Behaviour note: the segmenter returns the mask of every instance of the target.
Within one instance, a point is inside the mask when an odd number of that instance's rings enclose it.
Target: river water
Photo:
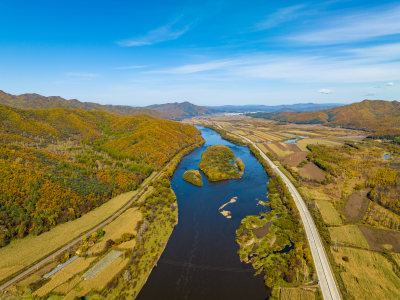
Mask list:
[[[249,264],[241,263],[237,254],[238,247],[235,241],[235,232],[243,218],[248,215],[258,214],[266,208],[258,204],[259,200],[266,201],[268,178],[262,167],[247,147],[239,146],[222,139],[217,133],[207,128],[197,127],[202,131],[202,135],[206,142],[203,146],[197,149],[183,159],[174,174],[171,183],[177,198],[178,205],[179,221],[172,234],[166,248],[144,287],[138,296],[140,300],[169,299],[266,299],[269,293],[264,285],[262,275],[254,277],[254,271]],[[245,172],[241,179],[214,183],[210,183],[202,173],[204,187],[196,187],[184,181],[181,177],[185,171],[191,169],[197,169],[202,154],[209,145],[220,144],[226,145],[234,151],[236,157],[240,157],[245,165]],[[218,208],[233,197],[238,197],[237,202],[228,205],[223,209],[231,211],[232,218],[228,219],[219,213]]]

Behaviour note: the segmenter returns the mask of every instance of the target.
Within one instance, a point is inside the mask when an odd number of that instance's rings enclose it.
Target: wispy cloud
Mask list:
[[[69,72],[65,74],[68,78],[69,77],[80,79],[91,79],[99,76],[95,73],[81,72]]]
[[[385,36],[400,34],[400,6],[395,7],[387,7],[384,9],[377,9],[360,12],[357,13],[353,12],[334,18],[329,19],[318,24],[318,28],[322,27],[322,29],[312,30],[287,37],[289,40],[303,44],[326,45],[340,44],[345,43],[362,41]]]
[[[258,31],[265,30],[275,27],[283,23],[285,23],[295,19],[302,15],[303,9],[307,6],[303,4],[300,5],[296,5],[283,8],[268,16],[262,21],[258,23],[254,26],[254,29]]]
[[[393,82],[389,82],[385,85],[390,87],[394,86],[394,83]]]
[[[386,60],[382,57],[374,56],[367,56],[355,49],[346,49],[346,51],[340,50],[334,53],[330,52],[323,55],[313,55],[306,51],[302,52],[298,51],[294,54],[290,53],[281,53],[267,54],[255,53],[218,60],[213,59],[194,64],[186,64],[169,68],[144,72],[153,75],[159,74],[161,76],[165,74],[177,76],[183,75],[200,76],[205,80],[209,79],[211,83],[217,77],[227,80],[235,80],[239,81],[255,79],[267,81],[272,80],[301,83],[335,84],[362,83],[373,83],[392,82],[394,78],[400,78],[400,59],[395,59],[396,57],[400,58],[400,54],[389,55]],[[366,52],[373,52],[374,47],[364,47]]]
[[[226,69],[226,68],[244,63],[243,61],[235,59],[227,59],[225,60],[214,60],[202,63],[184,65],[167,69],[150,71],[149,73],[172,74],[188,74],[209,71],[213,71],[222,69]]]
[[[318,92],[322,94],[329,94],[333,93],[333,90],[324,88],[323,89],[319,89]]]
[[[150,45],[177,39],[184,34],[190,29],[192,24],[181,24],[180,18],[167,24],[155,29],[150,31],[143,36],[135,38],[118,41],[117,42],[118,45],[126,47],[133,47]]]
[[[147,66],[141,65],[131,65],[129,66],[124,66],[116,67],[115,70],[127,70],[140,69],[145,67]]]

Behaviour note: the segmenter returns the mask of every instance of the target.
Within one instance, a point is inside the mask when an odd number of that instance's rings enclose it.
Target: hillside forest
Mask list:
[[[136,189],[140,183],[154,171],[158,170],[174,157],[179,151],[202,140],[200,132],[194,127],[167,120],[163,120],[147,115],[120,117],[100,111],[87,111],[76,109],[55,108],[51,109],[21,109],[0,105],[0,190],[0,245],[4,246],[14,238],[21,238],[29,234],[37,235],[61,223],[77,218],[122,192]]]

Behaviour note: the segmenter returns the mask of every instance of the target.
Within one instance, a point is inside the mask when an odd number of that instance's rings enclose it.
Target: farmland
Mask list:
[[[344,299],[362,299],[374,294],[379,298],[392,299],[398,298],[400,292],[399,281],[400,226],[399,194],[400,146],[391,141],[366,139],[366,132],[341,128],[326,127],[318,124],[302,124],[280,123],[269,120],[253,119],[246,116],[214,116],[194,119],[190,121],[195,124],[220,125],[227,130],[238,133],[247,137],[257,144],[260,149],[265,152],[296,186],[309,207],[323,239]],[[288,294],[297,292],[281,290],[279,296],[282,300]],[[389,159],[385,158],[384,154],[389,154]],[[378,283],[375,278],[380,278]]]

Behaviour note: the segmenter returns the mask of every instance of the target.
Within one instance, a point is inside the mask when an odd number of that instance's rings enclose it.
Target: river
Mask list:
[[[217,133],[210,129],[197,127],[202,131],[202,135],[206,142],[203,146],[195,150],[183,159],[174,174],[171,183],[177,198],[178,205],[179,221],[172,234],[165,250],[137,299],[145,300],[162,299],[260,299],[266,299],[269,293],[264,284],[262,275],[254,277],[254,271],[249,264],[241,263],[237,254],[238,247],[235,241],[235,232],[244,216],[261,213],[266,208],[258,204],[259,200],[266,201],[268,177],[260,164],[247,147],[239,146],[222,139]],[[201,156],[207,147],[216,144],[228,145],[234,152],[236,156],[241,158],[245,165],[245,171],[242,179],[214,183],[210,183],[203,174],[204,187],[196,187],[186,182],[182,178],[183,173],[189,169],[197,169]],[[232,197],[238,197],[237,202],[228,205],[223,209],[231,211],[232,218],[228,219],[221,215],[218,210],[220,206],[229,201]]]

